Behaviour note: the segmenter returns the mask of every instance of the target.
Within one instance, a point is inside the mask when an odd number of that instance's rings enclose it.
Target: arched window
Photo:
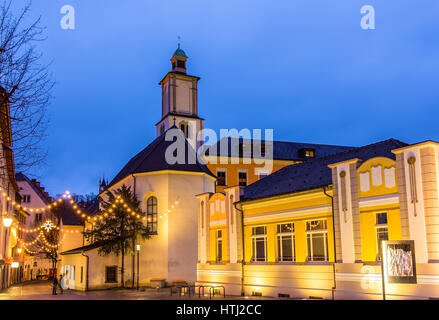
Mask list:
[[[186,138],[189,138],[189,124],[186,122],[184,121],[180,123],[180,129],[184,134]]]
[[[147,226],[149,229],[150,233],[155,234],[157,234],[158,228],[157,229],[158,217],[157,202],[157,198],[153,196],[152,196],[147,199]]]

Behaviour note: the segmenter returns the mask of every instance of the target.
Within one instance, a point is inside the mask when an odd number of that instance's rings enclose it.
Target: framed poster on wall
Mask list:
[[[414,240],[398,240],[396,241],[382,241],[382,257],[384,278],[386,283],[407,283],[416,284],[417,282],[415,255]]]

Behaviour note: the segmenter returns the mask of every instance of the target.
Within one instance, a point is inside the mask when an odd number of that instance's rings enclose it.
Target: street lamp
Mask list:
[[[22,248],[17,248],[17,253],[20,254],[22,253]]]
[[[13,219],[8,217],[4,217],[3,220],[3,225],[7,228],[9,228],[11,226]]]
[[[139,261],[140,245],[138,244],[136,245],[137,255],[137,290],[139,290]]]

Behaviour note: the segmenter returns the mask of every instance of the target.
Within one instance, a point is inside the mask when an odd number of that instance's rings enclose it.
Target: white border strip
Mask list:
[[[263,214],[255,215],[247,217],[244,217],[244,222],[256,222],[262,220],[275,220],[285,218],[291,218],[296,216],[312,214],[332,212],[332,207],[329,205],[320,205],[322,206],[317,206],[306,208],[304,208],[282,212],[267,214]]]
[[[364,198],[360,198],[359,203],[360,208],[374,206],[385,205],[394,204],[398,204],[399,202],[399,198],[398,194],[390,194],[392,195],[387,195],[374,197]]]

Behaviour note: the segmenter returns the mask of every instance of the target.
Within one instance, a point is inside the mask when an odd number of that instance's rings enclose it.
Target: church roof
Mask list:
[[[262,179],[246,187],[242,201],[260,199],[285,194],[297,192],[328,186],[332,184],[332,173],[328,165],[356,158],[360,159],[360,163],[365,161],[371,158],[380,156],[395,159],[395,155],[391,151],[409,145],[396,139],[390,139],[365,146],[310,160],[299,164],[295,164],[285,167]]]
[[[186,53],[179,47],[178,47],[176,51],[175,50],[174,55],[183,56],[183,57],[187,57]]]
[[[128,162],[110,183],[108,188],[130,175],[136,173],[150,172],[166,170],[172,170],[194,172],[202,172],[215,177],[206,166],[198,162],[195,151],[184,137],[185,145],[185,164],[174,163],[176,164],[170,164],[167,162],[165,157],[167,148],[175,142],[173,141],[166,141],[165,137],[167,132],[172,129],[178,129],[174,126],[158,137],[144,149],[128,161]],[[195,163],[189,163],[188,159],[193,159],[195,156]],[[178,131],[182,136],[183,134],[179,129]]]

